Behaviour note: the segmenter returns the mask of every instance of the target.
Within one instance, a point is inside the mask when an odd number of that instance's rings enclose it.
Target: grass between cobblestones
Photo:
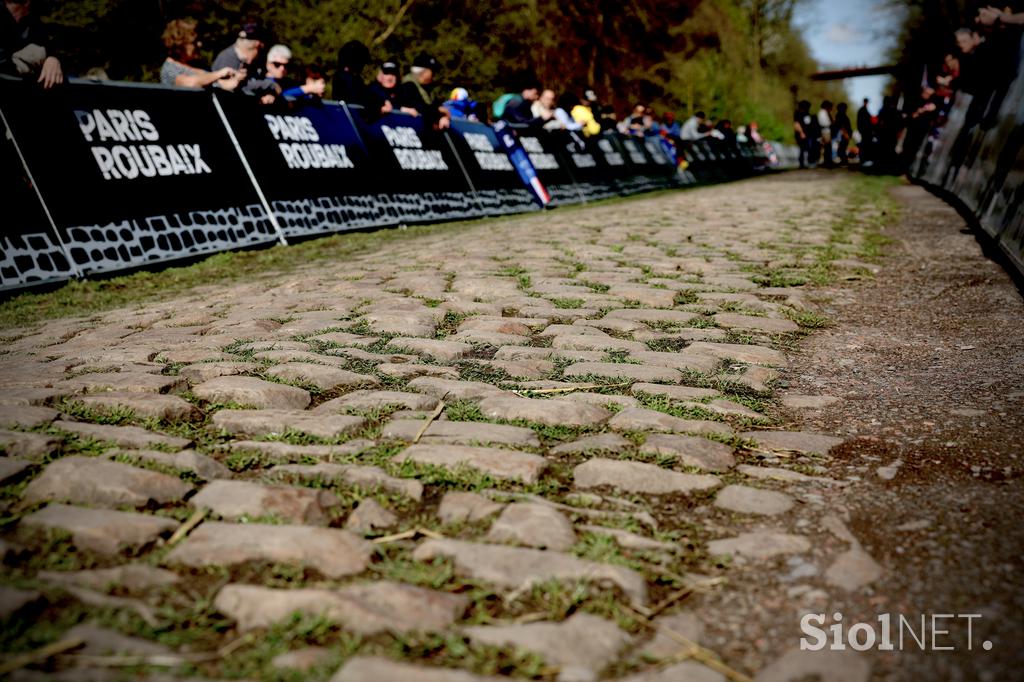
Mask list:
[[[207,404],[187,392],[181,395],[199,408],[203,417],[187,423],[144,419],[127,409],[98,410],[69,398],[54,407],[80,420],[109,425],[134,425],[195,441],[196,449],[227,466],[239,480],[285,483],[328,491],[339,499],[329,524],[339,528],[356,504],[370,497],[400,516],[390,533],[424,528],[458,540],[483,541],[489,522],[441,523],[436,510],[445,491],[476,492],[505,502],[536,494],[576,509],[564,511],[571,521],[622,529],[674,545],[668,552],[625,549],[607,535],[581,530],[569,552],[583,559],[630,568],[644,576],[654,604],[685,585],[684,574],[721,575],[729,560],[707,555],[706,542],[722,533],[695,522],[694,508],[711,506],[715,491],[655,496],[614,494],[623,505],[634,504],[659,522],[656,530],[617,502],[573,493],[571,468],[594,456],[642,461],[690,473],[706,473],[680,464],[675,457],[641,453],[646,433],[621,432],[631,444],[620,452],[550,455],[553,446],[609,430],[606,426],[583,428],[486,418],[474,401],[456,400],[446,404],[446,419],[516,425],[534,430],[541,442],[541,448],[517,447],[519,451],[547,454],[548,469],[536,484],[500,480],[465,466],[449,468],[394,461],[406,444],[380,440],[381,429],[397,408],[352,411],[367,420],[360,432],[327,439],[292,431],[252,439],[302,445],[338,445],[356,439],[373,439],[374,444],[328,461],[378,466],[391,476],[417,479],[426,486],[420,503],[380,488],[365,489],[328,479],[273,475],[272,466],[287,463],[315,464],[324,459],[223,449],[231,435],[213,428],[209,414],[218,409],[244,406]],[[470,606],[461,622],[468,625],[515,621],[562,620],[579,611],[611,619],[632,635],[643,631],[620,591],[587,583],[541,583],[507,596],[484,584],[457,576],[451,560],[413,561],[413,540],[379,545],[366,574],[332,582],[313,570],[286,565],[259,563],[196,570],[178,569],[188,586],[147,595],[148,603],[157,602],[158,627],[145,622],[129,608],[87,607],[61,589],[37,580],[38,570],[76,570],[121,565],[125,557],[103,558],[77,549],[67,533],[50,532],[22,538],[29,551],[19,560],[0,565],[0,583],[42,591],[48,602],[41,612],[9,621],[0,635],[0,651],[24,652],[54,641],[71,626],[88,621],[174,647],[211,652],[236,637],[232,622],[213,608],[216,591],[229,582],[261,584],[273,587],[333,587],[375,578],[393,580],[467,596]],[[555,672],[538,657],[512,648],[475,645],[461,634],[360,636],[324,619],[297,615],[290,620],[245,637],[233,655],[216,661],[179,665],[174,674],[272,681],[326,679],[347,658],[356,653],[525,679],[554,679]],[[334,236],[289,247],[217,255],[191,266],[92,282],[77,282],[47,294],[26,294],[0,305],[0,328],[172,296],[199,284],[218,284],[359,253],[405,237],[480,226],[473,222]],[[777,253],[782,266],[745,266],[762,286],[820,285],[833,281],[839,274],[829,261],[839,258],[874,259],[887,242],[880,230],[893,205],[885,193],[893,180],[852,175],[842,186],[839,199],[864,206],[863,213],[846,212],[830,224],[827,244],[813,247],[777,242],[760,246]],[[630,391],[631,385],[600,376],[573,377],[578,383],[611,384],[590,392],[636,397],[642,407],[681,418],[725,421],[740,430],[778,425],[777,405],[770,394],[743,384],[735,362],[723,361],[712,373],[682,372],[682,385],[717,389],[722,397],[765,415],[765,421],[722,415],[705,406],[712,398],[681,401]],[[0,531],[13,529],[18,518],[40,507],[18,508],[24,488],[49,460],[71,455],[99,456],[113,445],[47,427],[33,429],[59,438],[62,444],[15,483],[0,487]],[[771,335],[726,331],[725,342],[788,349],[803,335],[831,323],[822,315],[784,305],[780,309],[801,328],[799,332]],[[650,324],[657,331],[716,327],[712,314],[726,311],[759,317],[765,314],[731,302],[703,304],[694,290],[676,293],[674,303],[705,314],[686,324]],[[494,350],[478,347],[472,358],[445,364],[426,357],[417,363],[452,366],[462,379],[516,390],[519,383],[506,372],[474,361],[491,357]],[[379,373],[376,361],[330,354],[339,345],[295,335],[318,351],[344,361],[344,368],[380,379],[382,389],[407,390],[407,381]],[[324,646],[332,651],[329,660],[305,673],[272,669],[270,662],[276,655],[306,646]],[[255,375],[312,390],[316,404],[336,395],[264,374],[278,362],[258,359],[242,340],[224,350],[261,366]],[[331,329],[380,337],[367,352],[394,353],[393,334],[377,334],[352,315]],[[759,463],[755,443],[738,435],[705,435],[732,447],[738,463]],[[201,477],[122,452],[114,460],[168,474],[197,486]],[[193,511],[187,502],[181,501],[147,511],[183,522]],[[528,292],[532,282],[528,270],[507,261],[499,271]],[[161,565],[170,547],[143,547],[133,559],[152,566]],[[448,312],[438,327],[436,339],[455,333],[467,315]],[[604,672],[617,675],[636,671],[640,659],[633,651]],[[586,266],[569,256],[565,263],[591,291],[607,292],[608,285],[585,282]],[[647,342],[651,351],[680,351],[690,342],[671,339]],[[586,306],[581,298],[547,298],[552,307],[568,310]],[[788,469],[814,474],[813,457],[790,460]],[[546,380],[563,380],[569,361],[556,360]],[[716,474],[723,485],[751,482],[736,472]],[[635,363],[626,353],[611,351],[604,361]],[[242,522],[276,524],[283,520],[267,515]],[[154,667],[128,666],[124,673],[159,672]],[[644,278],[673,278],[646,268]],[[167,364],[164,374],[177,374],[182,365]],[[606,516],[587,518],[585,510],[600,510]],[[644,240],[629,234],[630,245]]]

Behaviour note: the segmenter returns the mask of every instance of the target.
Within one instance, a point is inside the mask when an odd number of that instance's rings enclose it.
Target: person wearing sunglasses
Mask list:
[[[291,51],[287,46],[280,44],[275,44],[268,50],[266,59],[265,74],[266,78],[284,87],[284,82],[289,74],[289,67],[292,57]]]
[[[292,87],[294,83],[290,73],[292,54],[290,48],[282,44],[275,44],[269,48],[262,68],[256,70],[255,77],[249,80],[243,88],[243,92],[260,97],[261,103],[266,104],[272,104],[286,90]]]

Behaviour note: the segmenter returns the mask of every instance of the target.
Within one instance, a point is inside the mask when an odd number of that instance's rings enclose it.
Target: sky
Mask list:
[[[875,66],[888,64],[887,54],[898,34],[901,18],[893,0],[804,0],[797,5],[794,19],[810,47],[813,55],[824,69],[860,66]],[[869,109],[875,113],[881,105],[883,91],[888,81],[888,75],[848,79],[843,82],[850,97],[851,109],[858,109],[864,97],[870,98]]]

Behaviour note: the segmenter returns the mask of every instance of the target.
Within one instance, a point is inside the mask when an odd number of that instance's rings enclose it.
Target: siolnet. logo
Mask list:
[[[975,621],[982,618],[981,614],[956,614],[948,613],[918,614],[914,616],[886,613],[877,615],[876,622],[844,623],[842,612],[834,612],[831,617],[833,622],[825,628],[826,613],[808,613],[801,618],[800,625],[801,633],[800,650],[818,651],[826,648],[835,651],[849,648],[858,651],[865,651],[873,648],[882,651],[901,651],[912,649],[924,651],[938,651],[973,650],[975,646]],[[985,640],[980,643],[983,650],[988,651],[994,646],[991,641]]]

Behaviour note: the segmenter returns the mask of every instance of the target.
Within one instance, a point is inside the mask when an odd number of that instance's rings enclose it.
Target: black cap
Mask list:
[[[439,63],[435,58],[425,53],[422,53],[416,57],[413,63],[414,67],[428,68],[435,72],[439,71]]]
[[[389,59],[380,64],[380,71],[385,74],[395,75],[396,76],[400,75],[400,70],[398,65],[396,61]]]
[[[262,28],[257,22],[246,22],[241,27],[238,37],[241,38],[253,40],[262,40],[264,33]]]

